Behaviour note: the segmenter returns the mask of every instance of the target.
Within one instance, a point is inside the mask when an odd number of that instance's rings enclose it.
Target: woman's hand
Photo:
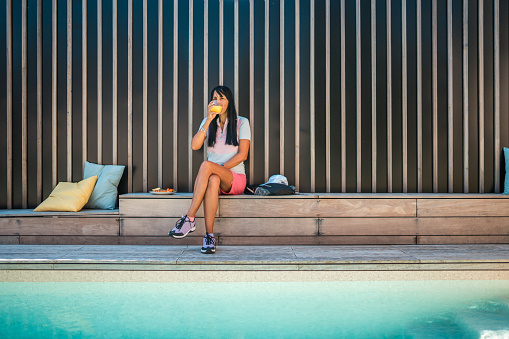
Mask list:
[[[216,106],[215,105],[214,101],[211,101],[208,105],[208,110],[207,119],[210,123],[218,114],[219,113],[213,112],[210,110],[212,106]]]

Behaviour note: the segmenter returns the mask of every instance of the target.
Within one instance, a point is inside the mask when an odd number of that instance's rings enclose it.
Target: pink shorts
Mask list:
[[[224,192],[220,187],[219,190],[219,194],[238,195],[242,194],[244,192],[247,182],[246,175],[242,174],[236,173],[232,171],[233,179],[231,183],[232,186],[229,192]]]

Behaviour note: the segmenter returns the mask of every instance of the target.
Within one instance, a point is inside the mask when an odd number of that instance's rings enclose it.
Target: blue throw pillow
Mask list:
[[[509,148],[504,147],[505,166],[505,170],[506,174],[505,177],[504,190],[504,194],[509,194]]]
[[[100,165],[86,161],[84,168],[84,179],[97,175],[98,177],[95,187],[87,203],[83,208],[94,209],[115,209],[118,192],[117,188],[123,173],[125,166],[121,165]]]

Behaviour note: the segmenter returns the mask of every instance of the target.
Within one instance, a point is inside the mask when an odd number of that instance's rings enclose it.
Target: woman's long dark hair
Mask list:
[[[233,94],[229,88],[225,86],[216,86],[211,92],[211,102],[213,99],[214,93],[216,92],[220,95],[226,97],[229,103],[226,112],[228,120],[227,133],[226,140],[226,144],[236,146],[238,146],[237,125],[237,112],[235,106]],[[209,126],[208,147],[214,147],[216,140],[216,135],[218,123],[217,122],[219,118],[219,113],[210,124]]]

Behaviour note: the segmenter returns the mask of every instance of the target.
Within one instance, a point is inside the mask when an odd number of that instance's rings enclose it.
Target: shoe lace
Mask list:
[[[176,224],[175,228],[179,230],[182,228],[185,222],[187,216],[182,216],[176,223]]]
[[[215,238],[207,235],[205,238],[205,245],[215,245]]]

